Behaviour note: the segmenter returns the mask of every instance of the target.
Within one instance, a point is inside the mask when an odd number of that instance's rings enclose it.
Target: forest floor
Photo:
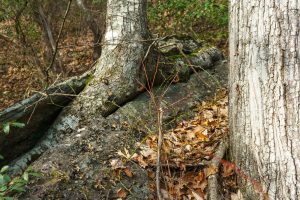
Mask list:
[[[220,147],[220,143],[228,137],[228,94],[226,89],[222,89],[217,92],[214,97],[206,101],[199,102],[198,106],[195,110],[195,115],[192,119],[180,122],[175,128],[164,132],[163,141],[161,162],[162,178],[161,192],[164,199],[207,199],[208,193],[208,177],[212,175],[218,174],[219,188],[223,199],[240,199],[236,182],[236,172],[235,165],[223,158],[217,158],[216,153]],[[117,151],[120,158],[112,161],[111,164],[115,176],[120,176],[120,172],[129,177],[135,176],[131,170],[126,164],[129,160],[133,160],[147,170],[150,181],[150,190],[155,193],[156,189],[155,176],[157,153],[157,147],[158,134],[152,134],[147,136],[144,140],[136,144],[137,151],[132,155],[129,150],[125,149]],[[120,188],[117,194],[119,198],[124,198],[131,192],[130,189]],[[215,159],[219,161],[221,167],[216,167],[210,163]]]

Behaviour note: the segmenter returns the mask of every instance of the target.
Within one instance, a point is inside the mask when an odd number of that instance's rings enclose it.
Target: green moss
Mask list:
[[[89,75],[85,82],[85,85],[87,85],[94,79],[94,75]]]

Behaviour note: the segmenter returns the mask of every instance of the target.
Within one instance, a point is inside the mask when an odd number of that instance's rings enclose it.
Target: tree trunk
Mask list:
[[[239,182],[248,185],[242,187],[245,199],[269,198],[274,199],[299,199],[300,195],[300,127],[299,123],[300,117],[299,111],[300,107],[299,40],[299,27],[300,5],[298,1],[294,0],[287,1],[231,0],[230,15],[231,15],[230,28],[230,105],[231,153],[233,160],[239,169]]]

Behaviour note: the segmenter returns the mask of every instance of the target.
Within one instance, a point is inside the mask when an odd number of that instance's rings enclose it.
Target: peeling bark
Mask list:
[[[247,183],[247,187],[243,187],[244,191],[243,196],[247,199],[267,198],[274,199],[299,199],[300,193],[300,148],[299,104],[300,100],[299,47],[300,38],[299,33],[300,5],[296,0],[271,1],[246,0],[231,0],[230,45],[230,118],[231,140],[231,155],[237,166],[247,175],[248,180],[240,180],[243,184]]]

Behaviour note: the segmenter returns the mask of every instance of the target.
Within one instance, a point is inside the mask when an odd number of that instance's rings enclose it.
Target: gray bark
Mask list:
[[[239,173],[246,174],[239,179],[243,186],[244,199],[271,198],[269,199],[299,199],[300,195],[300,144],[299,107],[300,103],[299,44],[300,40],[299,33],[300,5],[298,1],[294,0],[287,1],[231,0],[230,18],[230,108],[231,154],[233,160],[241,170]]]

